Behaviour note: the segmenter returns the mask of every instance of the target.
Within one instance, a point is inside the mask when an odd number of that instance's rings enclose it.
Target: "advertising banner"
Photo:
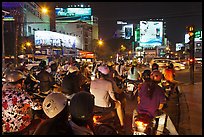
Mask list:
[[[55,32],[47,31],[35,31],[34,38],[36,47],[37,46],[53,46],[60,47],[75,48],[82,49],[82,47],[80,43],[80,38],[76,36],[72,36],[59,33]]]
[[[184,44],[182,43],[176,43],[176,51],[180,51],[183,46],[184,48]]]
[[[124,25],[122,28],[122,35],[123,33],[122,37],[125,39],[130,39],[131,37],[132,35],[133,37],[133,24],[127,24],[129,25]]]
[[[92,9],[90,8],[55,8],[56,17],[56,21],[61,22],[59,21],[68,22],[72,22],[80,20],[83,21],[91,21],[92,19]]]
[[[145,48],[152,48],[156,46],[160,46],[162,45],[163,33],[163,22],[157,21],[140,21],[140,46],[144,47]]]

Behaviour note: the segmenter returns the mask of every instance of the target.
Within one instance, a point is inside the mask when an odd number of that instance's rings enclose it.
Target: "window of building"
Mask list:
[[[28,26],[28,32],[31,33],[31,28],[32,27]]]

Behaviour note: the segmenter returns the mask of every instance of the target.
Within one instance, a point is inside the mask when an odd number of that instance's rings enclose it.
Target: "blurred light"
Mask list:
[[[31,46],[31,43],[30,42],[26,42],[27,47],[28,46]]]
[[[42,9],[42,13],[48,13],[48,9],[44,7]]]
[[[82,8],[84,5],[81,5]]]
[[[103,45],[103,41],[101,40],[99,40],[98,43],[99,45]]]

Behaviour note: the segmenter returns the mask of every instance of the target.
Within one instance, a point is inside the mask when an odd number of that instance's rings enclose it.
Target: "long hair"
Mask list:
[[[134,74],[135,65],[134,67],[134,64],[131,68],[131,74]]]
[[[149,80],[145,82],[147,85],[147,96],[151,99],[152,99],[154,91],[155,91],[156,83],[154,81],[150,80]]]

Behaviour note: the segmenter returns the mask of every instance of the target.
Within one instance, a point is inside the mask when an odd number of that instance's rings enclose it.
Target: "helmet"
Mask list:
[[[41,69],[45,69],[46,67],[46,61],[42,60],[39,65],[40,70]]]
[[[153,81],[160,82],[162,78],[162,73],[158,70],[154,70],[154,72],[153,70],[150,76],[150,77]]]
[[[145,80],[146,80],[150,79],[151,71],[149,70],[144,70],[142,74],[142,78]]]
[[[84,120],[88,120],[93,115],[94,103],[94,97],[93,95],[89,93],[84,91],[81,91],[77,93],[71,98],[70,103],[70,113],[72,117],[77,119]]]
[[[173,69],[174,67],[173,63],[169,63],[167,67],[169,69]]]
[[[59,113],[64,109],[68,102],[67,98],[64,94],[55,92],[56,93],[51,93],[47,96],[46,97],[43,102],[43,110],[46,115],[50,118],[52,118],[59,114]]]
[[[98,67],[98,71],[105,75],[107,75],[110,71],[108,67],[106,66],[101,65],[101,66]]]
[[[153,63],[152,66],[152,72],[154,70],[158,70],[159,66],[157,63]]]
[[[68,68],[68,72],[71,73],[78,71],[80,70],[75,66],[71,66]]]
[[[12,71],[7,74],[5,80],[6,78],[6,82],[12,82],[10,83],[17,82],[18,80],[25,79],[26,78],[22,72],[18,70],[13,70],[15,71]]]

